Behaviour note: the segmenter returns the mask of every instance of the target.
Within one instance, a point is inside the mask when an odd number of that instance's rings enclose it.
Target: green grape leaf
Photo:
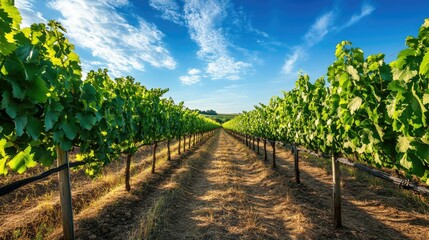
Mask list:
[[[79,127],[74,123],[64,122],[61,126],[64,132],[66,137],[70,140],[74,140],[79,130]]]
[[[397,142],[397,147],[399,151],[400,152],[404,153],[408,151],[408,148],[409,150],[411,146],[410,144],[411,142],[409,138],[404,136],[399,136]]]
[[[6,175],[8,172],[6,167],[6,163],[8,159],[8,157],[3,157],[1,158],[0,159],[0,174]]]
[[[409,170],[412,168],[412,162],[408,160],[408,156],[407,153],[405,153],[400,160],[400,165],[406,169]]]
[[[411,168],[412,173],[418,177],[423,177],[423,176],[425,173],[425,167],[422,162],[418,156],[414,156],[414,154],[410,154],[410,157],[409,157],[412,163],[412,170]]]
[[[424,105],[429,104],[429,94],[427,93],[426,92],[423,96],[423,104],[426,104]]]
[[[12,91],[13,97],[17,98],[18,99],[23,100],[25,98],[25,94],[24,90],[21,86],[19,82],[15,80],[10,82],[12,86]]]
[[[1,105],[2,109],[5,109],[7,114],[13,119],[16,117],[19,109],[19,104],[15,103],[10,97],[9,93],[5,91],[2,95],[2,100]]]
[[[12,28],[19,29],[19,25],[21,21],[21,17],[19,11],[14,5],[12,1],[8,0],[1,0],[0,3],[1,8],[0,9],[0,28],[2,29],[2,33],[0,35],[0,53],[5,56],[10,54],[16,49],[16,45],[12,41],[7,38],[7,34],[11,32]]]
[[[81,99],[85,100],[88,103],[94,102],[97,101],[97,100],[96,96],[97,92],[93,85],[90,83],[84,83],[83,87],[82,88],[82,94]]]
[[[0,3],[1,8],[7,13],[9,19],[7,19],[7,23],[12,27],[18,29],[20,24],[22,20],[19,10],[14,6],[14,2],[9,0],[1,0]],[[10,31],[10,29],[7,30]]]
[[[68,151],[72,149],[73,145],[72,141],[68,139],[63,139],[62,141],[61,139],[59,146],[60,144],[61,149],[65,150],[63,151]]]
[[[25,172],[27,168],[34,167],[37,163],[33,160],[34,154],[31,153],[31,146],[28,146],[25,150],[20,152],[11,159],[7,164],[11,169],[21,174],[21,173]]]
[[[32,138],[33,140],[37,140],[43,130],[43,123],[42,121],[31,116],[29,116],[27,120],[26,131]]]
[[[405,82],[406,83],[411,82],[409,81],[419,73],[415,70],[409,70],[409,68],[404,69],[402,70],[395,68],[393,68],[392,71],[394,80],[400,80]]]
[[[44,80],[39,76],[35,78],[29,83],[27,88],[25,92],[28,97],[37,103],[45,103],[47,99],[47,97],[48,89]]]
[[[60,112],[65,108],[58,102],[53,102],[45,108],[45,130],[47,131],[53,128],[54,124],[58,121],[60,114]]]
[[[40,146],[36,146],[32,148],[33,151],[35,155],[35,159],[39,162],[44,166],[48,166],[52,165],[55,159],[54,154],[53,156],[54,152],[52,149],[53,148],[48,148],[47,146],[41,145]]]
[[[348,105],[348,109],[350,110],[351,114],[352,114],[357,110],[359,109],[362,103],[362,99],[359,97],[357,96],[353,98]]]
[[[91,129],[94,125],[96,122],[96,117],[91,113],[87,113],[81,112],[77,114],[76,117],[81,127],[87,130],[91,130]]]
[[[420,65],[420,68],[419,73],[427,78],[429,77],[429,50],[427,50]]]
[[[401,85],[400,81],[396,80],[392,81],[388,84],[388,90],[399,92],[406,92],[407,90],[402,86]]]
[[[27,123],[27,115],[19,115],[15,118],[14,122],[15,122],[16,135],[19,137],[22,136],[24,132],[24,128],[26,127]]]
[[[347,66],[347,72],[351,75],[353,79],[358,81],[359,79],[360,81],[360,77],[358,72],[352,65],[348,65],[350,66]]]
[[[0,156],[4,157],[8,156],[7,155],[5,151],[6,146],[7,142],[7,140],[5,139],[0,139]]]

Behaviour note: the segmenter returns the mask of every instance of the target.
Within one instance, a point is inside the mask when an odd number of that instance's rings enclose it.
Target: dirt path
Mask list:
[[[133,176],[131,193],[124,192],[123,186],[113,186],[106,194],[90,203],[81,211],[75,215],[76,233],[77,239],[425,239],[429,239],[429,205],[420,200],[418,196],[404,190],[397,189],[385,182],[349,168],[342,168],[343,214],[343,228],[339,230],[332,229],[332,216],[331,177],[329,163],[305,154],[300,155],[301,184],[294,183],[294,172],[293,157],[287,149],[277,147],[277,169],[271,169],[271,155],[267,162],[244,144],[221,129],[213,136],[200,143],[185,154],[160,165],[156,174],[150,174],[148,169],[142,169]],[[61,229],[57,227],[47,239],[60,239]],[[267,150],[271,154],[271,147]]]
[[[188,187],[188,192],[178,203],[169,221],[166,225],[170,226],[162,234],[159,239],[284,239],[291,238],[291,234],[295,234],[301,232],[300,225],[295,225],[303,220],[295,212],[290,216],[290,206],[287,206],[287,194],[275,180],[270,177],[271,173],[253,153],[222,130],[212,148],[206,164]]]
[[[284,209],[282,205],[286,198],[273,181],[269,179],[269,173],[251,151],[245,149],[242,145],[222,131],[219,136],[205,167],[192,182],[196,183],[189,188],[189,192],[176,208],[170,222],[166,225],[171,226],[160,239],[270,239],[279,239],[288,238],[288,232],[285,228],[287,224],[284,218]]]
[[[333,228],[332,219],[331,177],[328,167],[307,156],[301,156],[301,174],[302,184],[294,183],[292,154],[284,149],[278,149],[278,168],[273,170],[269,161],[264,163],[262,156],[258,156],[243,144],[222,130],[212,145],[207,149],[208,153],[205,158],[200,160],[204,162],[191,180],[181,187],[187,192],[171,200],[175,202],[170,208],[164,209],[168,218],[152,238],[159,239],[429,239],[429,218],[426,212],[421,212],[419,199],[411,193],[396,189],[382,181],[352,170],[343,169],[344,174],[343,221],[344,227],[338,231]]]

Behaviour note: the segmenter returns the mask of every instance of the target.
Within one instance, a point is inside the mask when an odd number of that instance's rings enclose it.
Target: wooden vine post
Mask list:
[[[69,240],[74,238],[74,227],[72,205],[72,200],[70,179],[69,166],[63,170],[58,172],[59,187],[60,193],[61,210],[64,239]],[[57,158],[57,165],[60,166],[64,164],[69,165],[69,162],[67,152],[63,150],[58,146],[56,146]]]
[[[130,192],[130,171],[131,159],[132,155],[131,153],[127,153],[126,163],[125,174],[125,187],[126,191]]]
[[[183,138],[183,151],[185,154],[186,148],[185,150],[186,144],[186,135],[184,135]]]
[[[181,153],[181,139],[179,136],[178,141],[178,155],[182,154]]]
[[[272,146],[272,152],[273,150],[272,157],[273,157],[272,168],[276,168],[276,152],[275,141],[270,141]]]
[[[152,174],[155,173],[155,169],[156,157],[156,151],[158,144],[158,142],[156,141],[154,141],[153,148],[153,157],[152,166],[152,170],[151,172]]]
[[[266,146],[267,144],[266,139],[264,139],[264,161],[267,161],[267,150]]]
[[[300,184],[300,176],[299,167],[299,163],[298,148],[295,146],[293,146],[294,159],[295,167],[294,165],[295,171],[295,175],[296,183]]]
[[[333,147],[332,152],[332,164],[333,184],[333,202],[334,224],[335,228],[341,228],[342,226],[341,213],[341,196],[340,175],[340,164],[337,160],[335,149],[335,147]]]
[[[260,149],[259,145],[260,139],[258,136],[257,141],[257,152],[258,156],[260,153]]]
[[[167,157],[168,161],[171,161],[171,157],[170,146],[170,139],[168,139],[167,142]]]

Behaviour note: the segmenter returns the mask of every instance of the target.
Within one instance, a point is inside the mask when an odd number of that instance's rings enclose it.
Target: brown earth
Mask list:
[[[54,229],[59,227],[60,221],[60,207],[58,191],[58,182],[56,174],[54,174],[44,180],[32,183],[0,198],[0,239],[45,239]],[[75,215],[85,209],[93,202],[111,193],[113,188],[124,188],[124,179],[125,157],[121,157],[118,161],[112,163],[103,169],[103,173],[99,177],[92,179],[81,170],[71,172],[71,177],[73,201],[73,210]],[[143,146],[139,150],[132,158],[131,171],[131,182],[135,181],[134,177],[138,175],[142,172],[150,168],[152,159],[152,150],[151,146]],[[35,174],[43,172],[45,168],[35,168],[21,175],[12,175],[0,178],[2,185],[28,177]],[[157,166],[163,167],[167,161],[166,141],[160,143],[157,152],[158,161]],[[172,141],[171,146],[171,155],[174,160],[179,157],[177,153],[178,141]],[[73,162],[74,155],[70,154]],[[188,150],[188,143],[185,148]]]
[[[343,221],[344,228],[338,230],[333,228],[332,219],[332,180],[330,162],[307,154],[300,153],[301,184],[295,183],[293,157],[285,148],[277,147],[277,169],[271,169],[271,155],[268,162],[264,162],[262,155],[258,155],[237,139],[221,130],[208,140],[181,157],[175,157],[172,161],[160,164],[156,174],[149,174],[149,168],[142,168],[132,177],[132,191],[128,194],[121,185],[110,186],[106,193],[91,201],[75,214],[76,235],[77,239],[429,239],[429,205],[426,198],[406,190],[398,189],[389,183],[348,167],[342,167]],[[61,230],[57,223],[47,239],[58,239],[61,235]],[[271,154],[271,146],[267,151]]]
[[[143,235],[133,235],[131,239],[141,238],[160,239],[429,239],[429,207],[425,199],[405,190],[397,189],[388,183],[350,168],[343,168],[343,229],[335,230],[332,221],[332,191],[329,161],[317,159],[310,155],[302,155],[300,164],[302,184],[296,184],[294,178],[293,157],[287,149],[277,147],[277,169],[271,169],[271,162],[263,162],[263,157],[259,156],[228,134],[222,131],[207,148],[198,151],[205,151],[204,157],[191,156],[188,161],[200,161],[198,170],[194,170],[193,179],[182,183],[176,181],[173,186],[179,185],[182,193],[169,198],[174,204],[164,204],[164,208],[156,213],[166,219],[157,222],[160,226],[153,228],[150,234],[144,228]]]

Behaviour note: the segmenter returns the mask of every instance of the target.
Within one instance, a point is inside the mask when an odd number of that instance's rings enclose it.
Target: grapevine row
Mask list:
[[[420,29],[417,37],[407,37],[406,42],[407,48],[399,53],[397,59],[389,64],[385,63],[384,54],[375,54],[365,58],[362,49],[353,48],[351,42],[345,41],[338,44],[335,52],[336,60],[328,67],[327,78],[329,85],[326,85],[324,76],[311,83],[308,75],[300,75],[293,90],[284,92],[284,97],[273,97],[267,105],[261,104],[251,111],[245,112],[223,125],[224,128],[233,130],[245,134],[300,145],[312,150],[337,155],[351,156],[374,166],[402,170],[409,177],[414,176],[429,185],[429,129],[428,125],[429,111],[429,19],[426,19]]]
[[[147,89],[131,77],[110,78],[107,70],[90,71],[83,81],[79,57],[74,51],[74,47],[64,35],[66,31],[57,21],[51,21],[47,24],[34,24],[27,28],[20,28],[21,17],[19,12],[9,0],[2,0],[0,8],[1,27],[0,45],[0,174],[6,175],[10,170],[21,173],[36,165],[51,166],[57,158],[57,150],[66,152],[78,147],[77,160],[85,162],[85,171],[90,175],[97,174],[103,166],[117,159],[122,152],[132,156],[140,145],[151,144],[164,140],[179,139],[184,136],[215,129],[218,124],[184,107],[183,103],[175,104],[172,99],[162,98],[169,89]]]

